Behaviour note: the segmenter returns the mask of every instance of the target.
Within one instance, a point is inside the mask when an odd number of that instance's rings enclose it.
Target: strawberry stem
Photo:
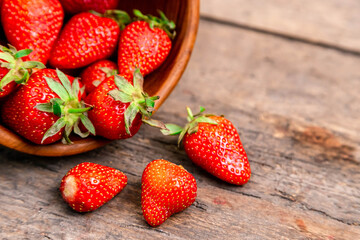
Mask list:
[[[187,119],[188,123],[183,128],[175,124],[165,124],[166,129],[161,129],[162,134],[167,135],[179,135],[178,142],[178,146],[180,146],[180,144],[186,133],[191,134],[196,133],[198,130],[198,124],[201,123],[207,123],[215,125],[217,125],[217,122],[209,117],[209,116],[213,116],[215,115],[207,114],[203,114],[206,108],[200,107],[200,112],[194,115],[193,115],[192,111],[188,106],[186,109],[188,114]]]
[[[105,17],[113,19],[115,21],[116,21],[122,31],[130,22],[131,24],[131,19],[128,13],[124,11],[120,10],[108,10],[104,13],[103,17]]]
[[[104,17],[102,16],[104,15],[94,10],[89,10],[89,13],[93,14],[100,17]]]
[[[70,113],[83,113],[88,111],[92,109],[92,107],[87,107],[89,108],[77,108],[67,109],[67,112]]]
[[[188,107],[186,108],[188,115],[188,121],[191,122],[194,118],[194,116],[190,108]]]
[[[158,10],[158,12],[160,16],[160,18],[156,17],[152,15],[145,15],[141,13],[138,9],[134,9],[133,12],[135,16],[135,20],[139,20],[147,22],[152,29],[155,28],[159,28],[164,30],[171,39],[174,39],[176,35],[175,28],[176,28],[176,24],[172,21],[170,21],[162,11]]]
[[[111,69],[107,67],[100,67],[99,69],[103,72],[105,73],[107,78],[111,76],[113,76],[117,74],[118,74],[118,70],[116,69]]]

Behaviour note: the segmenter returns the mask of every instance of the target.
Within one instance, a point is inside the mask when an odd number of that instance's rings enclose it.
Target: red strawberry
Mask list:
[[[32,49],[33,51],[25,60],[39,61],[46,64],[50,54],[51,49],[62,27],[64,15],[62,7],[58,0],[3,0],[3,4],[1,10],[1,20],[6,35],[9,42],[18,49]]]
[[[143,78],[138,69],[134,74],[133,85],[122,77],[118,75],[110,77],[105,80],[86,98],[87,103],[93,106],[93,108],[88,114],[89,118],[93,123],[95,127],[97,135],[99,135],[109,139],[123,139],[131,137],[137,133],[142,123],[143,122],[155,126],[161,127],[161,123],[154,120],[146,119],[150,117],[155,103],[153,102],[159,98],[157,97],[150,97],[142,90],[143,82]]]
[[[111,61],[107,60],[101,60],[99,61],[94,63],[88,67],[84,70],[83,71],[80,76],[83,84],[84,84],[86,92],[89,93],[93,91],[102,81],[111,76],[117,74],[117,64]]]
[[[118,5],[119,0],[60,0],[61,3],[64,8],[65,12],[72,14],[83,12],[88,12],[89,10],[93,10],[100,13],[104,13],[107,10],[112,9],[116,9]]]
[[[172,215],[181,211],[182,211],[191,205],[195,201],[197,194],[197,186],[195,178],[181,166],[179,166],[163,159],[155,160],[149,163],[145,169],[142,176],[142,183],[141,202],[143,214],[146,221],[152,226],[159,226]]]
[[[0,99],[5,97],[11,93],[17,88],[18,84],[25,84],[32,72],[32,68],[45,68],[45,65],[39,62],[30,61],[28,62],[23,62],[22,59],[33,51],[28,49],[17,51],[11,44],[8,49],[0,44]]]
[[[1,99],[7,96],[11,93],[15,91],[18,85],[17,85],[15,81],[12,81],[8,83],[0,88],[0,99]],[[0,67],[0,79],[1,79],[0,85],[2,85],[1,83],[3,82],[2,79],[6,79],[4,77],[9,73],[9,69],[8,69],[4,67]]]
[[[173,124],[166,124],[167,129],[161,131],[167,135],[173,135],[180,134],[179,143],[182,140],[184,148],[187,154],[192,161],[213,175],[227,182],[238,185],[243,185],[249,181],[251,174],[250,165],[246,153],[240,140],[239,134],[231,122],[222,116],[206,115],[202,114],[205,108],[201,108],[200,113],[194,116],[188,107],[188,115],[189,123],[183,128]]]
[[[169,33],[175,29],[175,23],[168,20],[164,14],[160,11],[161,19],[151,16],[144,16],[139,10],[134,10],[134,14],[138,17],[139,21],[136,21],[126,26],[120,37],[119,44],[118,54],[119,74],[127,79],[132,79],[132,75],[135,69],[136,68],[140,68],[140,73],[144,76],[150,73],[159,67],[164,61],[168,55],[172,46],[169,36],[174,37],[174,33]]]
[[[80,121],[91,133],[95,134],[93,126],[89,120],[83,113],[91,108],[85,108],[80,99],[83,95],[83,91],[78,80],[71,77],[67,76],[58,70],[46,69],[42,69],[31,75],[28,82],[12,95],[2,104],[1,115],[4,124],[5,124],[20,135],[37,144],[48,144],[60,140],[63,135],[65,141],[70,143],[69,136],[72,130],[77,134],[84,137],[89,133],[82,133],[79,128]]]
[[[110,200],[121,191],[127,185],[127,176],[119,170],[109,167],[89,162],[85,162],[78,165],[71,169],[63,178],[61,182],[60,190],[63,198],[75,211],[82,212],[87,212],[95,210]]]
[[[15,90],[17,87],[16,81],[15,83],[14,81],[7,84],[0,89],[3,91],[0,91],[0,99],[4,98],[5,97]],[[1,67],[0,68],[0,79],[3,79],[5,75],[6,76],[9,71],[9,69]]]
[[[84,67],[96,61],[110,57],[115,51],[120,31],[120,27],[116,21],[108,17],[99,16],[92,13],[84,12],[74,16],[68,21],[56,42],[51,54],[49,61],[52,66],[61,69],[71,69]],[[109,11],[105,16],[115,15],[120,19],[123,12],[119,11]],[[120,14],[116,15],[116,14],[120,12]]]

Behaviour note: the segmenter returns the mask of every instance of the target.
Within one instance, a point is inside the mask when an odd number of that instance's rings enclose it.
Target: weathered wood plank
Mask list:
[[[360,17],[358,13],[360,6],[360,2],[355,0],[346,1],[338,0],[316,1],[307,0],[303,1],[291,0],[257,0],[253,1],[241,0],[225,0],[221,1],[215,0],[203,0],[201,3],[201,15],[207,16],[240,24],[244,26],[302,39],[306,41],[333,46],[360,53],[360,23]]]
[[[253,173],[250,182],[243,187],[233,186],[216,179],[190,162],[182,150],[176,148],[176,139],[161,136],[157,130],[144,126],[138,134],[131,139],[114,142],[102,148],[82,155],[52,159],[31,156],[0,148],[0,229],[2,238],[58,239],[272,239],[360,239],[360,169],[359,140],[360,98],[358,92],[360,81],[360,59],[352,55],[254,32],[205,21],[201,21],[197,43],[186,73],[175,90],[155,116],[159,119],[181,124],[185,118],[185,106],[190,106],[195,110],[200,105],[207,107],[209,112],[224,114],[238,127],[245,148],[248,153]],[[198,185],[198,198],[190,208],[172,217],[158,228],[150,228],[143,219],[140,206],[140,194],[141,174],[148,162],[159,157],[182,165],[196,177]],[[58,189],[61,179],[68,169],[85,160],[118,168],[126,173],[130,183],[119,195],[96,212],[85,214],[79,214],[72,211],[61,198]]]

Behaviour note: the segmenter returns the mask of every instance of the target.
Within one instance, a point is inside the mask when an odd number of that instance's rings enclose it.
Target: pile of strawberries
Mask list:
[[[132,19],[126,12],[117,9],[118,0],[0,0],[1,26],[0,37],[0,110],[2,123],[26,139],[37,144],[50,144],[61,140],[65,144],[72,144],[70,136],[74,133],[84,138],[92,134],[110,139],[125,139],[135,135],[143,122],[152,126],[160,128],[164,135],[179,135],[179,145],[182,144],[188,156],[194,163],[220,179],[235,185],[247,184],[251,174],[250,165],[236,129],[230,121],[221,116],[205,114],[203,107],[195,116],[188,107],[188,123],[183,127],[173,124],[165,124],[151,117],[158,96],[149,96],[143,89],[144,77],[156,69],[165,61],[172,47],[172,40],[175,36],[175,25],[159,10],[159,17],[144,15],[138,10],[134,10]],[[145,220],[152,226],[159,226],[170,216],[187,208],[195,201],[197,189],[195,178],[182,167],[165,160],[154,160],[145,168],[142,178],[142,208]],[[127,177],[121,172],[113,168],[93,163],[83,163],[76,166],[67,173],[62,180],[60,189],[63,197],[74,210],[81,212],[93,211],[111,199],[127,185]]]
[[[90,134],[102,136],[109,139],[122,139],[134,136],[143,121],[153,124],[149,119],[157,97],[149,97],[142,89],[143,77],[158,68],[164,61],[170,52],[172,44],[170,37],[174,37],[175,24],[160,11],[160,18],[149,15],[143,15],[139,10],[134,10],[135,19],[131,19],[127,13],[116,9],[117,1],[105,1],[94,0],[90,1],[48,0],[3,0],[1,7],[1,22],[9,47],[0,46],[1,67],[0,76],[1,80],[0,84],[1,112],[3,123],[20,135],[37,144],[48,144],[61,140],[71,144],[70,136],[71,131],[84,138]],[[63,6],[70,19],[64,22]],[[117,58],[117,63],[110,60]],[[82,78],[73,78],[78,75]]]

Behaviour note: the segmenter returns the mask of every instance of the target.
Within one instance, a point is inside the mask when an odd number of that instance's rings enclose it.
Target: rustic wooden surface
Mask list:
[[[203,0],[202,15],[206,17],[214,18],[223,21],[227,21],[233,24],[238,24],[244,27],[295,38],[314,44],[324,45],[328,47],[339,48],[350,51],[354,51],[360,54],[360,18],[359,12],[360,2],[356,0],[345,0],[347,1],[335,0],[318,1],[308,0],[254,0],[250,1],[246,0],[222,0],[220,4],[218,0]]]
[[[0,235],[2,239],[351,239],[360,239],[360,56],[354,52],[315,44],[298,39],[249,28],[208,17],[208,12],[201,18],[197,42],[191,60],[185,73],[175,90],[155,115],[159,119],[181,124],[186,119],[185,107],[190,106],[195,110],[200,105],[207,107],[208,112],[224,114],[236,125],[249,157],[253,175],[249,183],[241,187],[224,183],[192,164],[181,149],[176,148],[176,139],[161,136],[157,130],[143,126],[139,133],[131,139],[113,142],[106,146],[88,153],[70,157],[50,158],[30,156],[0,146]],[[149,161],[159,158],[163,158],[182,165],[195,176],[198,184],[198,196],[196,202],[186,210],[173,216],[158,228],[151,228],[143,219],[140,204],[141,173]],[[128,186],[116,197],[94,213],[80,214],[72,211],[61,198],[58,189],[61,179],[68,169],[86,160],[118,168],[126,173],[129,179]],[[342,6],[343,0],[333,1]],[[347,25],[339,29],[347,32]],[[202,2],[204,9],[208,0]],[[285,0],[282,7],[287,7]],[[331,11],[326,14],[331,17]]]

